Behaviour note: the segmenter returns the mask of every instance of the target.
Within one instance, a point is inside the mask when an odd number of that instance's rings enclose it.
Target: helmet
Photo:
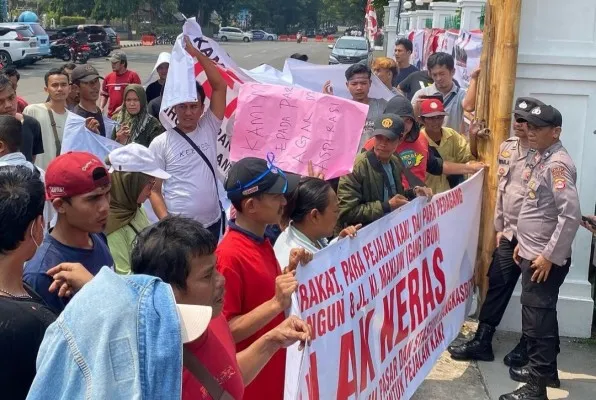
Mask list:
[[[84,26],[83,25],[79,25],[77,28],[77,30],[84,30]]]

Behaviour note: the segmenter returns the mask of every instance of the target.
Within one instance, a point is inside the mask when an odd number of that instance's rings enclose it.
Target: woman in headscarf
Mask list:
[[[119,124],[114,130],[111,138],[124,145],[131,143],[139,143],[147,148],[155,137],[164,132],[164,129],[158,119],[150,115],[148,111],[146,94],[144,89],[141,85],[131,84],[124,89],[124,102],[119,112],[112,118]]]
[[[120,274],[131,274],[130,255],[133,243],[138,233],[150,224],[142,205],[149,197],[156,178],[163,179],[168,179],[171,175],[160,169],[151,151],[140,144],[132,143],[111,152],[106,159],[111,175],[111,195],[109,215],[105,231],[108,239],[108,244],[115,263],[115,271]]]

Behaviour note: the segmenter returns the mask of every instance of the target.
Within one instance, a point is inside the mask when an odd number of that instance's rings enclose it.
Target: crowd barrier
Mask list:
[[[330,43],[334,43],[335,41],[335,37],[330,35],[330,36],[327,37],[327,42]]]
[[[317,35],[315,39],[317,43],[318,42],[322,42],[323,40],[323,36],[319,35]]]
[[[153,35],[143,35],[141,38],[141,42],[142,46],[154,46],[156,42],[156,37]]]
[[[288,36],[286,35],[280,35],[278,38],[279,41],[286,41],[288,40]]]

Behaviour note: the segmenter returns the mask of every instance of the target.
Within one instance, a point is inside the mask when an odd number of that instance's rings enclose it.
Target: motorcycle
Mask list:
[[[97,58],[101,57],[105,55],[105,50],[102,42],[92,42],[94,43],[89,43],[90,51],[90,57],[93,58]]]
[[[302,33],[298,32],[298,34],[296,36],[297,43],[299,43],[299,45],[302,41],[303,37]]]
[[[65,37],[64,39],[59,39],[55,41],[50,44],[50,49],[52,57],[59,59],[63,61],[69,61],[71,57],[70,48],[69,42],[68,44]]]

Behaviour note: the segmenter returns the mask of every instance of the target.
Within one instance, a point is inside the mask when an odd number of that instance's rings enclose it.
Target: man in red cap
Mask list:
[[[94,276],[104,265],[112,268],[114,263],[107,244],[107,240],[103,232],[107,222],[110,198],[110,177],[103,163],[94,155],[84,152],[69,152],[58,157],[49,164],[45,177],[46,199],[51,202],[58,215],[56,226],[43,240],[33,258],[25,264],[23,280],[34,289],[52,309],[58,313],[62,311],[68,302],[56,293],[50,293],[49,288],[53,280],[47,273],[48,270],[64,262],[82,263]]]
[[[443,125],[447,114],[442,101],[433,98],[423,100],[420,106],[420,117],[424,124],[424,128],[423,132],[428,140],[429,144],[437,150],[444,162],[460,163],[464,164],[475,160],[478,154],[477,149],[477,130],[473,128],[470,132],[470,141],[453,129]],[[459,181],[451,179],[449,181],[446,175],[435,176],[427,174],[426,183],[433,191],[433,193],[439,193],[444,192],[455,186]]]

